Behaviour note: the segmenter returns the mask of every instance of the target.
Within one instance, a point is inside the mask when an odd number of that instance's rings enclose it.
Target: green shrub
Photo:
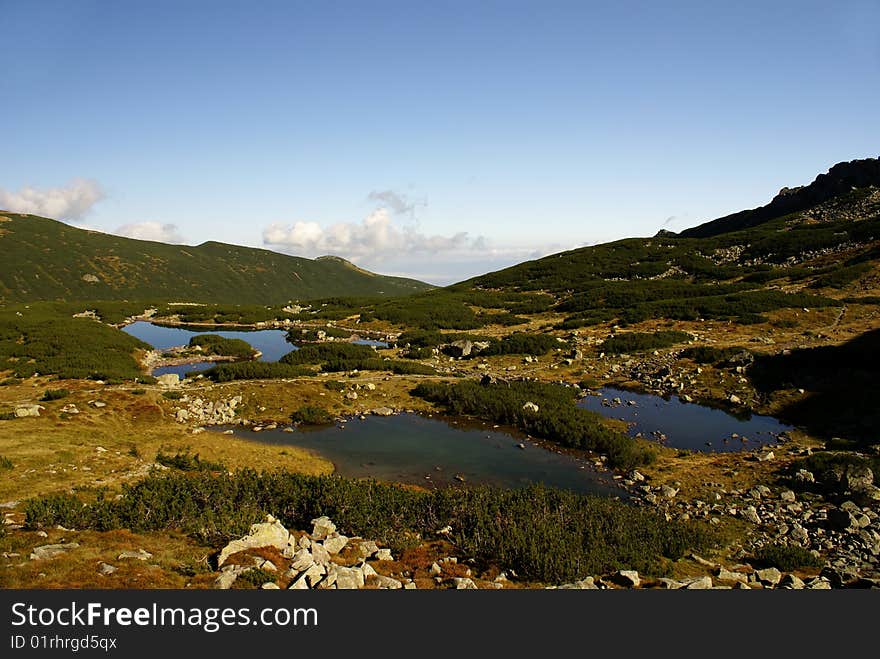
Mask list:
[[[14,466],[13,462],[5,456],[0,456],[0,470],[13,470]]]
[[[697,346],[687,348],[680,353],[681,358],[688,358],[700,364],[717,364],[726,361],[739,354],[744,352],[744,349],[740,347],[735,347],[718,348],[710,346]]]
[[[163,397],[170,400],[178,400],[183,397],[183,393],[179,391],[165,391],[161,393]]]
[[[230,356],[244,359],[253,357],[255,350],[248,343],[241,339],[235,338],[225,338],[215,334],[201,334],[191,338],[189,342],[190,348],[200,347],[203,354],[208,355],[215,355]]]
[[[493,340],[488,348],[479,352],[479,356],[490,355],[518,354],[541,355],[560,347],[567,345],[560,342],[553,336],[546,334],[539,334],[519,332],[504,337],[499,340]]]
[[[824,473],[835,468],[844,468],[848,466],[853,466],[861,468],[868,468],[873,472],[874,486],[880,486],[880,456],[866,456],[853,453],[824,451],[819,451],[808,456],[794,461],[791,467],[792,473],[796,473],[800,468],[812,472],[821,480]],[[845,450],[851,446],[839,447]]]
[[[136,388],[138,389],[133,389],[129,392],[133,395],[142,395],[146,394],[146,389],[140,388]]]
[[[314,374],[309,368],[278,362],[245,361],[247,362],[225,363],[216,365],[201,374],[216,382],[225,382],[237,380],[293,378],[310,376]]]
[[[16,418],[14,412],[10,410],[11,411],[0,411],[0,420],[13,420]]]
[[[759,566],[775,567],[783,571],[791,571],[801,568],[816,568],[824,566],[823,560],[802,547],[794,545],[773,544],[764,546],[755,552],[751,560]]]
[[[295,423],[306,425],[327,425],[333,423],[334,418],[329,412],[322,408],[316,406],[306,405],[299,408],[290,415],[290,419]]]
[[[213,475],[202,472],[153,474],[137,484],[125,485],[120,500],[100,499],[86,506],[74,495],[49,495],[28,500],[24,505],[28,528],[61,524],[69,528],[105,530],[124,528],[137,532],[179,530],[218,547],[247,532],[249,526],[271,512],[289,529],[307,529],[312,518],[327,514],[346,535],[367,537],[395,549],[411,545],[416,534],[429,538],[438,529],[450,524],[455,545],[481,562],[494,562],[526,579],[558,583],[623,568],[635,569],[643,573],[664,574],[669,561],[713,545],[714,538],[704,526],[666,519],[656,510],[632,506],[614,499],[588,496],[536,486],[513,491],[488,487],[423,491],[371,481],[282,473],[262,473],[244,469],[232,475]]]
[[[491,422],[515,426],[529,433],[565,446],[607,454],[610,467],[625,469],[652,462],[656,456],[651,447],[608,427],[602,415],[574,406],[576,390],[558,385],[535,382],[506,382],[484,385],[471,381],[452,384],[438,383],[422,383],[412,391],[413,395],[443,405],[448,412],[455,415],[472,415]],[[527,402],[538,404],[539,412],[530,412],[522,409]]]
[[[65,398],[70,395],[70,391],[66,389],[47,389],[39,400],[44,401],[52,401],[59,400]]]
[[[155,380],[143,375],[133,355],[136,349],[149,350],[150,346],[122,331],[88,318],[71,318],[69,309],[57,309],[49,303],[36,303],[28,306],[12,307],[0,310],[0,370],[12,370],[16,378],[28,378],[38,373],[42,375],[55,375],[62,379],[92,379],[109,380],[115,377],[126,380],[141,379],[151,382]]]
[[[281,358],[278,362],[288,364],[321,364],[333,360],[373,359],[377,357],[377,353],[371,346],[341,342],[309,344],[298,350],[292,351]]]
[[[428,359],[434,356],[433,348],[427,347],[411,347],[404,352],[402,356],[407,359]]]
[[[226,467],[222,463],[218,463],[202,460],[198,454],[192,455],[187,452],[178,451],[175,455],[168,455],[161,452],[157,453],[155,461],[160,464],[170,468],[178,469],[182,471],[226,471]]]
[[[18,384],[22,381],[18,378],[11,377],[0,380],[0,386],[8,386]]]
[[[256,589],[261,588],[262,585],[268,582],[275,583],[279,574],[260,568],[251,568],[238,576],[233,584],[232,589],[238,589],[249,588]]]
[[[693,338],[690,334],[679,331],[657,331],[652,333],[632,332],[617,334],[605,340],[601,347],[602,351],[611,354],[619,354],[651,350],[668,347],[675,344],[687,341]]]
[[[344,391],[346,386],[345,383],[337,380],[331,380],[324,382],[324,387],[329,390],[337,392],[341,392]]]

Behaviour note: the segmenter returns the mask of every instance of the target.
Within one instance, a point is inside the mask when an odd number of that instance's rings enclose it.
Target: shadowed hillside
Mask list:
[[[827,346],[794,350],[789,354],[764,355],[757,358],[749,373],[750,378],[759,390],[766,394],[782,389],[801,388],[814,393],[808,397],[786,406],[779,415],[785,420],[806,427],[811,433],[822,436],[839,435],[863,445],[880,443],[880,404],[880,330],[873,330],[839,346]]]

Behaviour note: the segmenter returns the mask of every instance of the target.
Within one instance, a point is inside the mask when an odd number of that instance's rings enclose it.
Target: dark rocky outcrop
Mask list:
[[[793,213],[804,211],[842,195],[849,193],[854,189],[880,186],[880,158],[870,158],[837,163],[825,174],[819,174],[811,184],[792,188],[784,187],[769,204],[753,209],[741,211],[680,232],[680,237],[704,238],[754,227],[777,218]]]

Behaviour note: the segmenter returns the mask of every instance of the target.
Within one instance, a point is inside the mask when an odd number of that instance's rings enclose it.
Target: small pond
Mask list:
[[[705,452],[726,452],[750,450],[762,445],[777,443],[779,434],[793,429],[772,417],[749,414],[735,416],[727,411],[684,401],[677,397],[665,398],[657,395],[636,393],[613,388],[605,388],[598,391],[599,396],[589,395],[579,402],[578,406],[597,412],[607,417],[621,419],[629,423],[629,434],[633,436],[640,434],[647,439],[660,439],[658,433],[666,437],[660,443],[672,447]],[[615,403],[613,399],[620,399],[620,404]]]
[[[298,347],[287,341],[287,330],[277,329],[251,330],[216,330],[212,328],[171,327],[163,326],[144,321],[137,321],[122,328],[123,331],[151,345],[158,350],[166,350],[173,347],[187,345],[192,337],[201,334],[214,334],[227,338],[237,338],[245,341],[261,353],[260,361],[274,362]],[[153,370],[152,375],[160,375],[168,373],[176,373],[182,378],[187,372],[207,370],[215,364],[212,362],[198,362],[194,363],[160,367]],[[363,339],[354,341],[356,343],[381,347],[387,347],[387,342]]]
[[[520,487],[539,482],[555,487],[579,492],[625,497],[626,493],[616,485],[609,474],[596,472],[586,460],[543,448],[522,437],[518,437],[485,424],[424,417],[413,413],[385,417],[371,416],[363,420],[355,419],[331,426],[286,432],[282,429],[256,432],[238,427],[233,429],[237,436],[274,445],[289,445],[311,449],[333,462],[339,475],[349,477],[367,477],[379,480],[415,484],[429,488],[473,484],[489,484],[505,487]]]

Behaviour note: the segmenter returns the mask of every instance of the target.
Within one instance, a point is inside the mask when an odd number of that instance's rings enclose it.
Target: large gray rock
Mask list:
[[[537,413],[539,410],[539,406],[533,402],[529,401],[522,406],[523,411],[531,413]]]
[[[299,573],[304,571],[311,567],[316,562],[312,554],[306,549],[299,549],[294,555],[291,561],[290,566],[291,571]]]
[[[368,558],[377,553],[379,549],[377,545],[374,541],[362,541],[357,544],[357,554],[359,558],[364,559]]]
[[[281,550],[285,549],[291,540],[291,535],[283,525],[271,515],[267,515],[266,522],[252,525],[248,534],[237,540],[231,542],[222,550],[218,559],[218,567],[222,566],[230,555],[249,549],[271,546]]]
[[[358,568],[353,568],[337,566],[335,571],[336,577],[336,588],[341,589],[358,589],[364,587],[364,576],[362,570]]]
[[[685,589],[712,589],[713,585],[712,578],[708,575],[684,581],[685,585]]]
[[[158,386],[165,388],[175,388],[180,386],[180,379],[178,375],[173,373],[166,374],[160,375],[156,378]]]
[[[337,554],[344,549],[348,542],[348,537],[338,534],[336,534],[323,540],[323,546],[330,555]]]
[[[371,410],[371,415],[382,416],[390,416],[394,414],[394,409],[387,407],[378,407],[380,408],[375,408]]]
[[[152,553],[140,548],[134,551],[130,550],[126,550],[122,552],[117,556],[117,560],[133,559],[145,561],[153,557]]]
[[[29,417],[40,417],[40,411],[45,409],[44,406],[36,404],[27,404],[15,407],[14,412],[14,416],[18,418]]]
[[[312,540],[310,550],[314,562],[323,565],[328,565],[331,561],[329,553],[321,543],[313,541]]]
[[[795,575],[791,574],[786,574],[779,583],[779,587],[783,589],[796,590],[804,589],[805,585],[803,581]]]
[[[477,589],[476,585],[472,579],[464,577],[455,577],[453,580],[456,589]]]
[[[672,487],[666,484],[665,484],[660,487],[660,494],[664,497],[670,499],[674,498],[678,493],[679,490]]]
[[[638,572],[633,570],[619,570],[613,577],[613,581],[619,585],[627,587],[638,587],[640,584],[640,578]]]
[[[590,576],[578,581],[561,585],[557,588],[562,589],[598,589],[595,583],[594,577]]]
[[[79,543],[74,542],[69,543],[44,545],[35,547],[30,554],[30,560],[42,560],[54,558],[63,554],[68,551],[79,547]]]
[[[732,583],[733,582],[747,583],[748,579],[747,575],[739,572],[730,571],[723,567],[722,567],[717,571],[716,579],[719,581]]]
[[[741,514],[744,519],[756,525],[761,523],[761,520],[754,506],[748,506],[743,509]]]
[[[229,589],[240,575],[251,570],[251,567],[236,565],[227,565],[222,568],[214,583],[214,587],[218,589]]]
[[[860,494],[870,491],[873,487],[873,472],[867,464],[848,464],[844,465],[834,465],[823,474],[823,481],[826,487],[836,493],[855,493]]]
[[[336,525],[326,516],[322,516],[312,520],[313,528],[311,535],[314,540],[322,540],[336,532]]]
[[[371,577],[371,583],[375,583],[378,589],[400,589],[403,587],[403,583],[391,577],[376,574],[378,575]]]
[[[829,509],[827,516],[827,527],[833,530],[845,531],[854,530],[859,527],[857,519],[850,511],[840,508]]]
[[[775,586],[780,582],[782,575],[778,569],[774,567],[758,570],[755,573],[758,580],[765,585]]]

